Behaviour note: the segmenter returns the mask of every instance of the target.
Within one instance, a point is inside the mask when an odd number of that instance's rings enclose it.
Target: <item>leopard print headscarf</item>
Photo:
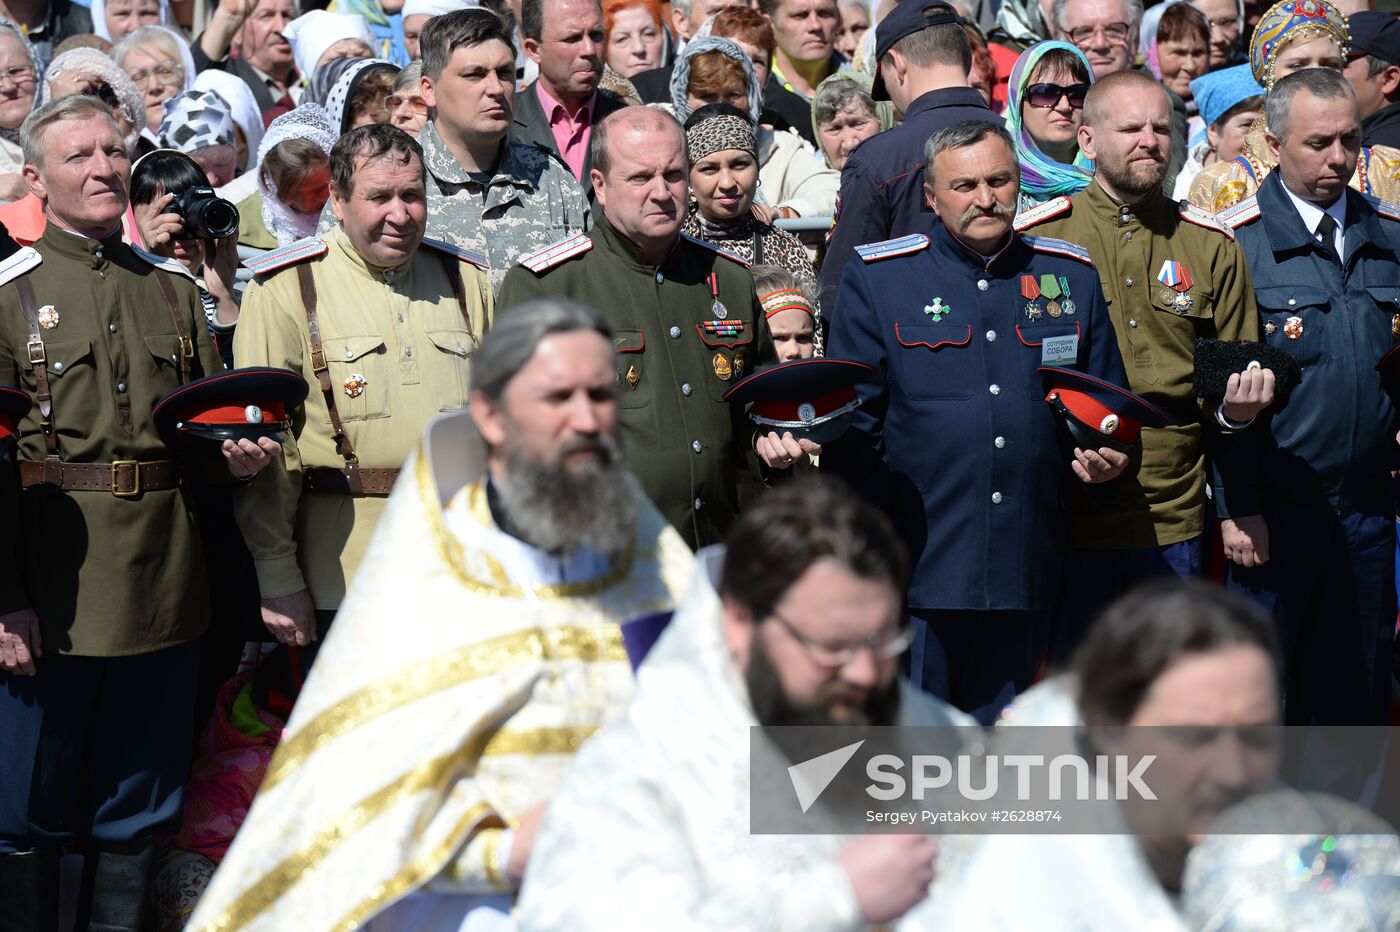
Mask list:
[[[689,160],[692,165],[716,152],[731,150],[741,150],[747,152],[757,160],[757,143],[755,127],[748,119],[739,116],[719,114],[702,120],[687,130],[686,137]]]

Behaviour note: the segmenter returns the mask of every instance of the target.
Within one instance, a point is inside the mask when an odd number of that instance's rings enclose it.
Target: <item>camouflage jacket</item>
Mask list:
[[[502,157],[492,177],[484,183],[468,174],[448,149],[432,122],[426,123],[419,136],[428,171],[428,210],[427,235],[488,258],[492,287],[498,290],[507,270],[520,259],[561,239],[589,230],[589,206],[583,192],[567,167],[537,147],[506,138]],[[328,203],[319,223],[321,234],[337,226]]]

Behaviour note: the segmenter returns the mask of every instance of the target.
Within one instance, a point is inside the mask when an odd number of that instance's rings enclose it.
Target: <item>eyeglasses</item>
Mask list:
[[[832,643],[817,641],[804,634],[774,610],[770,615],[796,640],[802,645],[814,662],[823,667],[838,669],[849,665],[863,649],[869,649],[877,659],[888,659],[901,655],[913,641],[914,632],[911,626],[906,625],[880,633],[868,639],[851,642]]]
[[[20,67],[13,67],[0,72],[0,88],[7,81],[19,88],[34,84],[36,80],[36,73],[32,68]]]
[[[427,113],[428,107],[425,100],[420,96],[415,95],[406,97],[397,95],[391,95],[384,99],[390,110],[396,110],[401,106],[407,103],[416,114],[423,115]]]
[[[182,64],[172,61],[164,61],[159,63],[152,69],[139,68],[126,71],[128,76],[138,86],[144,83],[153,74],[158,80],[160,84],[168,86],[182,84],[184,79],[184,70]]]
[[[1131,29],[1130,23],[1117,22],[1092,26],[1077,27],[1067,33],[1072,43],[1081,48],[1093,40],[1100,31],[1107,41],[1114,44],[1123,44],[1127,42]]]
[[[1027,86],[1025,98],[1033,107],[1047,109],[1055,107],[1062,98],[1066,98],[1073,109],[1082,109],[1090,86],[1087,82],[1066,86],[1050,83],[1038,83]]]

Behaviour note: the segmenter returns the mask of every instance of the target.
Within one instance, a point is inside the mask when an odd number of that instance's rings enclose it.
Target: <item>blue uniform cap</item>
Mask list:
[[[1264,88],[1255,80],[1248,64],[1243,64],[1207,73],[1191,81],[1190,87],[1200,115],[1207,126],[1212,126],[1231,108],[1248,98],[1265,94]]]
[[[1054,367],[1042,367],[1037,370],[1042,376],[1047,390],[1046,401],[1063,417],[1076,444],[1085,449],[1104,447],[1126,451],[1138,443],[1142,426],[1160,428],[1166,425],[1167,419],[1164,413],[1146,400],[1121,387],[1076,370]]]
[[[847,415],[859,405],[855,384],[875,378],[879,370],[863,363],[833,358],[796,359],[764,368],[744,378],[725,393],[724,400],[751,404],[749,415],[764,431],[789,432],[797,439],[807,438],[817,443],[826,443],[839,437],[847,427]]]
[[[953,7],[940,0],[904,0],[886,15],[876,28],[875,63],[876,67],[871,96],[876,100],[889,100],[880,71],[879,63],[893,45],[905,37],[934,25],[955,24],[961,21]]]
[[[299,374],[283,369],[251,367],[222,372],[189,382],[164,396],[153,409],[153,418],[159,433],[171,445],[180,434],[220,441],[268,437],[281,441],[281,432],[291,428],[291,413],[303,403],[308,393],[308,384]]]
[[[1400,22],[1392,13],[1377,11],[1360,11],[1348,17],[1351,54],[1364,53],[1393,64],[1400,64]]]
[[[6,455],[16,439],[20,422],[30,411],[32,404],[29,394],[19,389],[8,387],[0,387],[0,456]]]

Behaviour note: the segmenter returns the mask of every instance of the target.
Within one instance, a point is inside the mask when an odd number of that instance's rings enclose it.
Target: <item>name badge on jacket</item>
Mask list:
[[[1042,365],[1058,365],[1075,364],[1077,360],[1078,334],[1072,334],[1064,336],[1048,337],[1042,341]]]

